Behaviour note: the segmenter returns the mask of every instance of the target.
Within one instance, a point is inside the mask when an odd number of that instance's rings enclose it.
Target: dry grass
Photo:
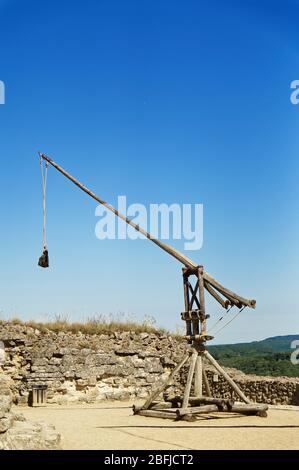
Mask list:
[[[81,333],[90,335],[97,334],[103,334],[107,333],[131,331],[138,333],[144,332],[149,333],[157,333],[162,334],[167,332],[162,328],[156,327],[154,318],[149,316],[144,317],[144,320],[139,321],[130,316],[121,315],[97,315],[91,318],[89,318],[84,322],[73,322],[69,321],[68,317],[59,315],[54,318],[53,321],[45,322],[37,322],[33,320],[23,321],[18,318],[13,318],[8,322],[15,325],[24,325],[42,331],[50,330],[57,333],[62,332]],[[2,319],[1,323],[5,323]]]

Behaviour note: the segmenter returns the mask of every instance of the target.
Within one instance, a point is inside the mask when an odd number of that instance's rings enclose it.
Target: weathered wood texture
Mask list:
[[[192,382],[193,377],[194,375],[195,367],[198,355],[196,350],[192,354],[188,374],[187,381],[184,393],[183,403],[182,407],[184,408],[188,406],[188,402],[189,400]]]
[[[206,394],[208,397],[212,397],[212,395],[208,379],[205,368],[204,361],[203,363],[203,370],[202,372],[204,385],[206,393]]]
[[[154,390],[146,401],[142,408],[143,409],[148,409],[152,402],[159,394],[163,392],[168,385],[173,379],[174,376],[188,360],[189,358],[189,354],[187,354],[183,359],[175,368],[167,378]]]
[[[195,368],[195,375],[194,392],[196,397],[202,397],[202,356],[199,354],[197,357]]]
[[[205,414],[207,413],[218,412],[218,406],[216,405],[202,405],[204,406],[194,407],[188,407],[184,408],[184,407],[177,409],[176,413],[178,417],[180,417],[189,414]]]
[[[241,390],[237,385],[231,378],[217,362],[206,349],[203,353],[208,360],[215,368],[224,378],[229,384],[232,388],[239,396],[245,403],[249,404],[251,403],[250,401]]]
[[[229,307],[230,303],[230,301],[229,300],[225,300],[219,295],[217,291],[213,289],[209,283],[205,281],[205,283],[204,284],[206,289],[222,307],[226,309]]]
[[[267,415],[268,405],[258,404],[249,404],[251,405],[245,404],[236,404],[234,405],[233,405],[230,411],[247,415],[257,415],[261,417],[267,417]]]
[[[167,412],[169,411],[152,410],[146,409],[147,410],[142,409],[135,413],[135,414],[143,416],[158,418],[166,419],[170,419],[174,420],[176,418],[176,414],[172,413]]]

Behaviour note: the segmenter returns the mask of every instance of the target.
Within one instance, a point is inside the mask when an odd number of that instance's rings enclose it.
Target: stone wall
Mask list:
[[[226,370],[245,394],[252,402],[279,405],[294,405],[299,406],[299,379],[295,379],[287,377],[268,377],[247,375],[235,369],[226,368]],[[240,400],[238,397],[225,380],[209,367],[207,373],[208,378],[214,397],[225,398],[232,398],[236,400]],[[183,382],[187,375],[186,372],[181,374],[182,376],[180,382]]]
[[[142,398],[147,396],[151,388],[163,375],[168,373],[182,357],[186,349],[186,343],[164,334],[155,334],[128,332],[94,335],[76,334],[65,332],[40,331],[27,326],[1,322],[0,327],[0,341],[3,341],[5,348],[5,361],[1,369],[11,380],[11,388],[15,403],[27,404],[32,384],[48,384],[48,403],[64,403],[72,401],[82,401],[91,402],[96,400]],[[246,395],[254,401],[277,404],[299,404],[299,379],[248,376],[236,370],[228,371],[244,391]],[[210,368],[208,372],[209,381],[215,396],[233,396],[229,386]],[[179,392],[185,379],[187,370],[183,370],[172,389]]]
[[[41,423],[32,423],[28,421],[21,415],[11,411],[12,403],[12,395],[10,387],[11,383],[10,379],[6,376],[2,374],[0,377],[0,450],[56,450],[60,449],[60,435],[56,432],[54,427]]]

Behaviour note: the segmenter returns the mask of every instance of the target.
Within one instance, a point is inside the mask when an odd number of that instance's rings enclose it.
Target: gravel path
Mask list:
[[[271,407],[268,413],[268,418],[250,417],[235,417],[211,419],[201,419],[193,423],[165,420],[132,415],[132,403],[125,402],[106,402],[102,404],[57,406],[50,405],[45,408],[15,408],[29,419],[53,424],[62,436],[62,443],[63,449],[80,449],[131,450],[140,449],[151,450],[216,449],[299,449],[299,408],[276,409]]]

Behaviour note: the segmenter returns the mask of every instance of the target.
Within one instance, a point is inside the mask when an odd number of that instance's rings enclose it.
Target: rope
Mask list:
[[[212,326],[208,331],[207,333],[210,333],[217,325],[217,324],[221,322],[225,316],[229,313],[233,306],[232,304],[225,313],[225,314],[220,317]]]
[[[217,334],[230,324],[233,320],[239,316],[242,311],[247,307],[245,306],[244,306],[234,315],[235,316],[231,319],[224,325],[218,330],[213,334],[215,335]]]
[[[42,182],[43,203],[43,222],[42,239],[42,243],[43,245],[41,249],[46,250],[47,246],[46,235],[46,199],[47,179],[49,163],[47,162],[46,162],[44,167],[43,162],[43,160],[41,156],[40,158],[40,163]]]

